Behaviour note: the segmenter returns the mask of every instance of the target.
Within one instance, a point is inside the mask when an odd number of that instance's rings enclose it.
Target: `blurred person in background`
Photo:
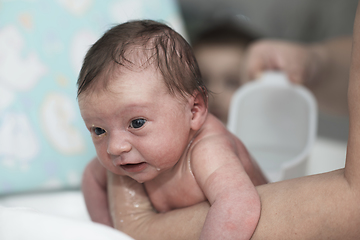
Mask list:
[[[242,81],[241,66],[244,66],[246,58],[245,56],[248,46],[258,38],[251,30],[247,28],[246,22],[239,16],[230,12],[223,12],[223,14],[215,16],[205,21],[206,23],[200,32],[193,41],[192,46],[199,65],[204,82],[207,87],[211,92],[209,96],[209,111],[218,118],[226,125],[227,121],[230,102],[232,97],[235,92],[241,85]]]
[[[213,0],[206,1],[202,0],[193,1],[185,0],[179,0],[192,43],[205,79],[209,81],[209,87],[214,93],[210,100],[210,110],[226,124],[229,103],[236,88],[245,82],[259,77],[261,72],[267,70],[277,70],[284,71],[292,82],[304,84],[313,92],[319,103],[319,122],[318,131],[320,136],[329,137],[338,140],[346,141],[348,136],[347,98],[346,99],[348,72],[350,60],[352,28],[357,1],[353,0],[339,1],[332,1],[260,0],[250,1],[240,0],[236,1],[228,0],[223,1]],[[217,27],[214,21],[208,21],[209,16],[226,16],[225,12],[232,15],[232,19],[239,19],[248,30],[244,31],[254,37],[248,41],[239,41],[239,45],[229,44],[218,40],[217,44],[206,48],[206,39],[202,36],[199,41],[198,32],[210,32]],[[236,63],[238,67],[238,78],[234,76]],[[199,35],[208,36],[210,40],[214,35],[201,34]],[[233,38],[236,39],[238,29],[234,33]],[[213,84],[216,79],[223,83]],[[209,27],[203,29],[204,21]],[[215,50],[225,49],[221,54]],[[236,78],[241,81],[236,83]],[[224,18],[219,18],[223,22]],[[234,53],[238,53],[237,58]]]
[[[234,92],[244,83],[259,78],[262,72],[269,70],[278,70],[286,73],[290,81],[296,84],[303,84],[313,92],[317,99],[321,110],[328,113],[340,115],[347,115],[347,83],[352,41],[351,36],[336,37],[332,39],[313,43],[303,43],[291,41],[272,39],[261,39],[257,34],[250,30],[243,16],[226,12],[222,17],[218,16],[206,21],[206,26],[194,40],[192,45],[200,67],[205,84],[212,93],[209,99],[209,110],[226,125],[230,103]]]

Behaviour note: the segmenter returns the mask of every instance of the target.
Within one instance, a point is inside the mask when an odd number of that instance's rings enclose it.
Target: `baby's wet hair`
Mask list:
[[[191,47],[185,39],[179,34],[168,26],[162,23],[150,20],[140,20],[136,21],[130,21],[116,26],[107,31],[88,51],[86,55],[77,81],[78,89],[77,96],[87,91],[94,90],[99,85],[94,83],[98,82],[99,76],[107,76],[109,73],[113,74],[115,69],[120,67],[124,67],[134,71],[143,69],[150,66],[154,66],[159,70],[170,93],[174,94],[179,93],[185,97],[193,94],[197,90],[202,96],[206,104],[207,102],[207,90],[203,82],[199,68]],[[106,87],[110,78],[108,77],[102,77],[103,86]]]

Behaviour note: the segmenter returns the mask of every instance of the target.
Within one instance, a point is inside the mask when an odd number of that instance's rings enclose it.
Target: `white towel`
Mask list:
[[[112,240],[131,240],[132,238],[121,232],[107,226],[91,222],[81,221],[68,218],[45,214],[29,208],[7,208],[0,205],[0,239],[3,240],[80,240],[86,239],[87,240],[97,240],[101,239]]]

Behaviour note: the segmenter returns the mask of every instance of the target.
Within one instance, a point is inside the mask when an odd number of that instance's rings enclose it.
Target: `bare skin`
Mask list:
[[[104,169],[118,175],[128,176],[143,184],[154,208],[160,213],[190,206],[207,200],[211,204],[200,239],[250,239],[258,222],[260,210],[260,201],[254,185],[265,184],[266,180],[240,140],[230,133],[220,121],[207,112],[206,104],[200,94],[196,93],[183,99],[179,96],[170,94],[159,73],[151,66],[140,71],[134,71],[122,68],[111,81],[108,90],[100,90],[79,96],[79,103],[81,114],[92,136],[100,164],[93,162],[89,164],[89,172],[85,172],[83,184],[84,195],[91,217],[110,225],[109,218],[95,209],[99,203],[104,210],[104,193],[102,185],[106,180]],[[238,202],[235,208],[232,201]]]
[[[252,44],[247,51],[246,63],[242,72],[242,78],[245,82],[256,78],[265,70],[279,70],[285,72],[292,83],[303,84],[309,88],[314,94],[319,104],[321,110],[329,113],[348,115],[347,94],[349,74],[349,69],[351,58],[352,36],[344,36],[318,43],[308,44],[278,40],[261,40]]]
[[[252,239],[335,239],[358,239],[360,234],[360,207],[358,203],[360,193],[360,105],[360,11],[358,6],[354,29],[352,56],[348,96],[350,127],[345,168],[332,172],[264,185],[256,187],[261,198],[262,205],[261,216],[257,227]],[[150,206],[138,208],[130,207],[123,209],[124,201],[127,202],[128,195],[124,189],[135,191],[139,206],[144,206],[149,202],[140,185],[115,175],[109,175],[109,196],[115,227],[122,231],[135,234],[136,239],[198,239],[207,212],[208,204],[204,203],[187,208],[160,214],[155,213]],[[121,216],[124,223],[118,225],[119,211],[129,213],[136,210],[138,217],[136,221],[131,221],[131,214]]]

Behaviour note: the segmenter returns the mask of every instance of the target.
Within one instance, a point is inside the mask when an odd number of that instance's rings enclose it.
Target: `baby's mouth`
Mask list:
[[[128,164],[120,165],[120,167],[124,170],[128,172],[139,172],[145,169],[147,165],[147,163],[145,162],[140,162],[142,163]]]

